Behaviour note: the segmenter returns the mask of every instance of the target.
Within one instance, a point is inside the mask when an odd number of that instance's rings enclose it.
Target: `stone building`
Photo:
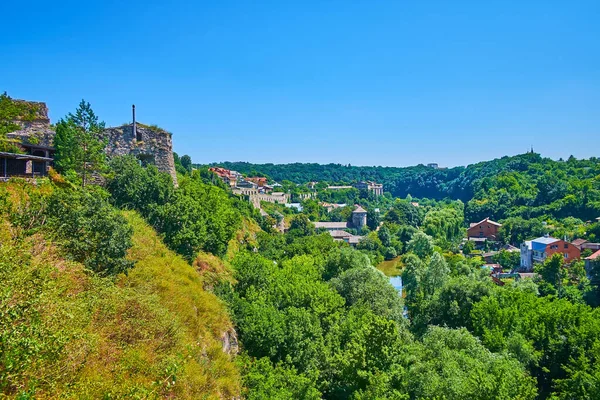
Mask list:
[[[132,155],[139,159],[143,164],[151,164],[156,165],[157,169],[162,172],[166,172],[170,174],[176,187],[177,185],[177,179],[174,162],[172,147],[172,134],[157,127],[152,127],[137,123],[135,126],[135,135],[133,124],[124,125],[119,127],[113,127],[105,129],[103,134],[107,140],[106,152],[109,157],[113,156]]]
[[[42,102],[32,102],[21,100],[11,100],[19,103],[29,105],[30,115],[25,118],[15,120],[14,123],[22,128],[14,132],[7,134],[7,138],[25,150],[17,153],[0,152],[0,179],[6,179],[12,176],[21,176],[28,177],[45,176],[53,162],[55,132],[51,125],[46,104]],[[108,128],[103,131],[103,136],[107,144],[105,150],[108,156],[132,155],[139,159],[143,164],[155,164],[159,171],[166,172],[170,174],[176,186],[177,180],[172,149],[172,137],[170,133],[159,128],[135,123],[135,105],[133,111],[133,123],[117,127]]]
[[[20,128],[17,131],[7,134],[7,140],[19,146],[23,151],[16,152],[0,152],[0,179],[7,179],[12,176],[33,177],[46,175],[49,167],[52,163],[54,154],[53,141],[55,133],[51,128],[50,121],[48,115],[48,109],[45,103],[41,102],[31,102],[20,100],[11,100],[27,106],[31,114],[26,117],[17,119],[12,122]]]
[[[358,204],[356,208],[352,213],[352,226],[359,230],[363,228],[363,227],[367,225],[367,211],[359,205]]]
[[[371,181],[362,181],[354,184],[353,187],[359,190],[364,190],[372,193],[376,196],[380,196],[383,195],[383,184],[378,183]]]

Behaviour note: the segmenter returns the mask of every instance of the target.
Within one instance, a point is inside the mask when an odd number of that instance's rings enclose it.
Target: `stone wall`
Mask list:
[[[130,124],[124,126],[108,128],[104,131],[105,137],[108,141],[106,152],[108,156],[132,155],[146,163],[156,165],[159,171],[169,173],[172,177],[175,185],[177,186],[177,180],[172,149],[172,137],[170,133],[140,124],[136,126],[137,133],[141,135],[142,140],[138,141],[133,133],[133,126]]]
[[[29,105],[29,109],[33,111],[33,115],[28,117],[25,119],[17,119],[13,121],[16,125],[19,125],[21,129],[17,131],[8,134],[7,138],[18,139],[25,143],[47,147],[52,147],[54,137],[55,133],[50,124],[50,120],[48,116],[48,108],[46,104],[42,102],[35,102],[13,99],[13,102]]]
[[[158,128],[137,123],[137,131],[142,140],[138,141],[133,134],[133,128],[130,124],[122,126],[104,129],[104,137],[107,141],[106,154],[109,156],[132,155],[146,163],[156,165],[159,171],[169,173],[177,187],[177,180],[172,149],[172,138],[170,133]],[[47,105],[42,102],[33,102],[13,99],[12,101],[28,105],[29,115],[14,121],[22,129],[8,134],[8,138],[14,139],[29,147],[46,147],[51,149],[54,143],[55,132],[50,124]]]

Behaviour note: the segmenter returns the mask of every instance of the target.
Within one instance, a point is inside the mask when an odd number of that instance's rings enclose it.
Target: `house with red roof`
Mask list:
[[[600,284],[600,282],[595,281],[591,273],[593,268],[596,267],[600,266],[600,250],[597,250],[596,252],[589,256],[585,258],[585,268],[587,275],[591,282],[591,283],[595,285]]]
[[[496,240],[498,235],[498,231],[502,224],[496,222],[489,219],[489,217],[475,223],[471,223],[467,231],[467,237],[472,238],[485,238],[492,241]]]

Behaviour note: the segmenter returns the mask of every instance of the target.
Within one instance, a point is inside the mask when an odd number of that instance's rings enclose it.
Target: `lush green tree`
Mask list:
[[[313,235],[315,233],[315,229],[313,224],[305,214],[300,214],[292,219],[290,223],[289,235],[292,237],[296,237]]]
[[[546,259],[543,263],[536,266],[535,270],[541,277],[545,282],[553,286],[559,293],[563,286],[563,280],[567,277],[567,273],[564,264],[564,259],[562,253],[554,253],[550,258]]]
[[[406,398],[397,396],[405,391],[400,387],[395,387],[402,376],[404,371],[403,343],[409,340],[409,335],[402,327],[390,320],[372,312],[363,306],[353,306],[341,319],[327,339],[332,343],[332,352],[324,373],[328,383],[323,393],[325,398],[335,399],[352,398],[365,398],[367,393],[383,389],[387,389],[385,398]],[[385,386],[378,388],[373,386],[380,383]]]
[[[464,230],[462,227],[464,218],[462,210],[463,206],[462,203],[455,206],[445,207],[438,210],[432,210],[427,213],[423,222],[423,231],[435,239],[438,239],[444,242],[456,242],[464,237]]]
[[[406,250],[408,242],[411,240],[414,235],[418,230],[418,229],[409,225],[401,225],[396,233],[396,236],[398,239],[402,244],[405,250]]]
[[[502,249],[496,254],[491,258],[495,263],[500,264],[503,268],[507,268],[512,269],[520,267],[520,252],[516,251],[509,251]]]
[[[240,211],[233,206],[240,201],[232,198],[223,190],[213,186],[204,184],[200,180],[188,178],[180,182],[180,188],[176,190],[167,203],[154,207],[153,211],[149,217],[151,224],[164,235],[165,243],[172,249],[182,255],[189,261],[193,261],[200,250],[206,251],[221,256],[225,254],[229,242],[240,225],[241,221]]]
[[[538,218],[533,218],[511,217],[502,221],[502,226],[499,230],[499,240],[518,246],[523,242],[528,239],[542,236],[548,232],[548,229],[542,220]]]
[[[368,226],[370,230],[376,230],[379,225],[380,225],[381,221],[381,215],[380,210],[377,209],[377,210],[373,207],[368,207],[367,210],[367,226]]]
[[[450,271],[445,260],[442,255],[437,252],[434,252],[430,259],[428,264],[424,271],[421,281],[422,288],[425,293],[432,295],[443,286],[449,277]]]
[[[316,382],[315,376],[307,376],[303,374],[299,374],[295,368],[287,366],[283,364],[273,365],[270,360],[266,357],[254,360],[247,357],[243,358],[243,381],[247,391],[245,398],[249,400],[275,399],[278,400],[308,400],[312,399],[317,400],[322,396],[315,386]]]
[[[473,322],[474,332],[491,351],[506,350],[514,354],[526,364],[532,375],[536,378],[540,397],[547,398],[551,396],[571,396],[570,392],[563,392],[558,382],[576,382],[578,371],[574,370],[572,364],[584,362],[586,366],[579,371],[590,371],[598,362],[596,349],[599,345],[600,329],[598,309],[593,310],[587,306],[572,303],[565,299],[557,299],[553,297],[540,297],[529,291],[508,288],[496,291],[491,295],[474,304],[471,314]]]
[[[183,168],[190,173],[192,169],[192,161],[190,156],[186,154],[187,155],[183,155],[180,159],[180,162]]]
[[[453,328],[465,327],[471,331],[473,330],[471,315],[471,311],[474,305],[482,299],[490,294],[494,288],[491,280],[487,279],[480,280],[465,276],[449,279],[440,289],[436,301],[431,303],[430,312],[432,316],[431,324]]]
[[[328,280],[339,275],[343,272],[350,269],[361,268],[365,269],[371,267],[369,257],[360,252],[347,247],[336,248],[329,252],[324,266],[323,279]]]
[[[91,107],[90,103],[82,100],[74,114],[70,113],[57,123],[54,141],[55,152],[54,161],[56,168],[59,172],[67,174],[76,173],[84,187],[91,178],[93,174],[103,172],[106,161],[106,156],[104,149],[106,144],[102,135],[105,124],[98,119]]]
[[[366,306],[376,314],[400,322],[403,320],[402,314],[403,310],[402,298],[390,283],[388,278],[379,271],[372,267],[365,268],[356,268],[345,271],[336,278],[332,279],[330,283],[345,300],[348,305],[354,305],[354,304]]]
[[[385,249],[385,253],[384,256],[385,260],[391,260],[397,257],[398,253],[396,249],[393,247],[390,246]]]
[[[418,359],[409,369],[406,375],[409,395],[414,398],[465,399],[482,399],[503,398],[536,399],[535,380],[530,377],[518,360],[506,355],[492,353],[464,328],[456,330],[432,326],[424,336],[422,345],[417,347],[414,351]]]
[[[107,202],[105,195],[100,192],[84,192],[76,190],[63,190],[57,189],[48,199],[46,211],[48,231],[72,259],[82,263],[88,268],[102,275],[114,275],[126,271],[132,267],[132,263],[126,259],[127,250],[132,246],[131,238],[132,230],[123,216]]]
[[[169,174],[159,172],[157,168],[153,165],[149,165],[145,167],[141,166],[137,159],[131,156],[113,157],[108,164],[111,172],[107,178],[106,187],[111,194],[115,204],[123,208],[135,209],[141,212],[147,218],[154,207],[166,204],[173,197],[174,189],[172,179]]]
[[[392,238],[390,231],[387,226],[386,227],[385,225],[381,227],[377,233],[379,239],[384,247],[388,247],[391,246],[391,242]]]
[[[463,254],[468,255],[472,253],[475,249],[475,247],[472,241],[470,240],[469,240],[465,242],[462,249]]]
[[[422,259],[430,256],[433,254],[434,248],[433,241],[431,237],[421,231],[417,231],[407,245],[407,252],[412,252]]]

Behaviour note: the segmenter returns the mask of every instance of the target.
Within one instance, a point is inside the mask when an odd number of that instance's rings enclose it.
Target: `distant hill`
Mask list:
[[[513,156],[508,156],[463,167],[436,169],[421,165],[406,167],[389,167],[355,166],[336,164],[297,163],[285,164],[256,164],[245,162],[226,162],[210,164],[238,171],[244,174],[252,175],[258,173],[266,175],[277,181],[288,180],[297,183],[304,183],[312,181],[343,182],[351,182],[363,180],[372,180],[385,184],[385,190],[398,197],[404,197],[409,194],[415,197],[424,197],[440,199],[447,197],[467,201],[473,197],[473,183],[478,179],[494,176],[501,172],[526,171],[531,165],[542,164],[546,167],[554,165],[564,164],[564,162],[543,158],[534,152]],[[598,163],[598,159],[590,159],[591,164]],[[588,160],[576,160],[587,164]]]
[[[572,216],[586,220],[600,216],[600,158],[580,159],[572,157],[564,161],[544,158],[539,154],[531,152],[514,156],[508,156],[463,167],[436,169],[421,165],[410,167],[378,167],[304,163],[282,164],[253,164],[245,162],[226,162],[214,164],[246,174],[264,174],[277,181],[288,180],[299,184],[313,181],[342,182],[348,183],[363,180],[372,180],[384,184],[384,190],[394,196],[403,198],[410,194],[412,197],[438,199],[448,198],[461,200],[466,203],[466,215],[469,219],[478,220],[488,216],[499,219],[514,215],[526,218],[543,215],[550,215],[561,218]]]

